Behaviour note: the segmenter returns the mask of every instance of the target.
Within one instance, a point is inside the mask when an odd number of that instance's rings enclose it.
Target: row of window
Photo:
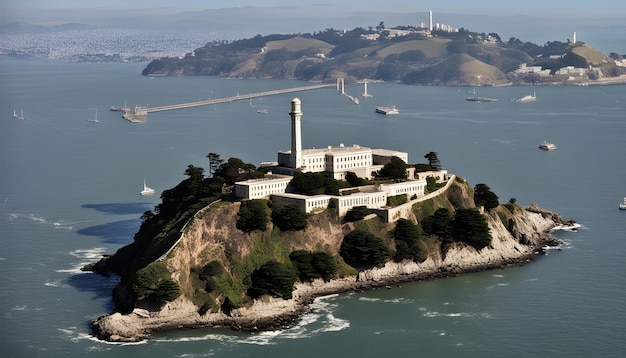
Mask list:
[[[395,195],[399,194],[408,193],[414,193],[423,192],[423,187],[421,186],[414,186],[410,187],[402,187],[394,189]]]
[[[317,200],[309,201],[308,200],[307,205],[309,208],[316,207],[327,207],[329,202],[329,199],[326,199],[322,200]]]
[[[340,207],[342,208],[360,206],[377,205],[381,203],[386,202],[386,196],[378,195],[377,196],[367,197],[347,198],[349,199],[340,200]]]

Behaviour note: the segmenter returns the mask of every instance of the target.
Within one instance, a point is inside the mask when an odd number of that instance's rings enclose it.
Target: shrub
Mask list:
[[[399,194],[401,195],[389,196],[387,199],[387,205],[393,207],[395,207],[403,204],[407,202],[408,198],[406,194]]]
[[[242,201],[237,217],[236,227],[244,232],[249,233],[255,230],[266,231],[268,222],[267,205],[267,200],[248,200]]]
[[[345,217],[345,221],[350,222],[358,221],[363,219],[364,218],[368,215],[372,213],[371,210],[364,206],[357,206],[355,207],[354,207],[346,213]]]
[[[328,282],[333,277],[337,270],[337,265],[333,257],[327,253],[323,252],[310,252],[303,250],[297,250],[291,253],[289,257],[296,271],[298,276],[301,281],[310,281],[317,278],[321,278]]]
[[[399,219],[396,224],[393,234],[396,245],[396,253],[393,259],[397,262],[407,259],[413,260],[417,262],[423,262],[427,257],[427,253],[420,244],[421,231],[420,227],[405,219]]]
[[[161,303],[163,303],[175,300],[176,298],[180,296],[181,292],[180,288],[176,282],[170,279],[166,279],[158,285],[157,289],[154,294],[155,298]]]
[[[349,265],[359,268],[370,268],[376,266],[381,266],[391,257],[391,252],[389,248],[382,239],[364,230],[357,229],[351,232],[344,237],[340,247],[340,254]]]
[[[296,279],[296,273],[288,266],[272,260],[264,264],[259,268],[253,271],[251,275],[251,281],[252,287],[248,290],[248,294],[253,298],[257,298],[263,295],[271,295],[277,297],[281,297],[284,299],[289,299],[292,297],[293,285]]]
[[[304,230],[307,226],[306,214],[301,212],[297,205],[287,205],[283,206],[279,206],[274,208],[271,215],[272,221],[281,231],[297,231]]]
[[[444,241],[449,241],[452,237],[451,219],[448,208],[440,208],[431,216],[427,217],[422,220],[422,229],[428,234],[432,235],[436,235]]]
[[[487,246],[491,243],[491,237],[487,223],[483,215],[479,213],[477,209],[458,209],[452,223],[454,239],[465,242],[473,246],[478,249],[481,249]]]
[[[484,184],[477,184],[474,189],[474,201],[477,206],[484,206],[488,210],[495,208],[499,205],[498,198],[496,194],[492,192],[488,186]]]

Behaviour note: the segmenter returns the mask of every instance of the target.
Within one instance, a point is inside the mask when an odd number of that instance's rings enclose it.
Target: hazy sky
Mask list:
[[[293,6],[302,7],[329,4],[341,6],[351,10],[379,10],[389,12],[424,11],[430,10],[452,13],[498,15],[502,14],[517,15],[531,15],[535,17],[556,17],[562,19],[591,17],[626,17],[626,1],[622,0],[530,0],[516,1],[494,0],[344,0],[340,1],[328,0],[313,1],[309,0],[135,0],[0,0],[0,7],[13,8],[65,9],[70,8],[140,8],[171,7],[183,10],[211,9],[247,6]]]

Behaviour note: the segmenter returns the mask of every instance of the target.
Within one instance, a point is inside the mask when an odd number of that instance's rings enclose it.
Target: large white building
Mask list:
[[[236,197],[243,199],[269,199],[277,205],[297,205],[302,212],[310,213],[320,210],[324,210],[330,206],[337,208],[340,216],[356,206],[363,206],[373,209],[379,209],[386,206],[388,197],[402,195],[406,195],[408,199],[425,195],[426,178],[391,184],[372,185],[342,190],[339,196],[327,195],[309,196],[285,192],[289,183],[296,172],[330,172],[336,180],[343,180],[348,172],[354,172],[358,177],[371,178],[373,173],[379,170],[395,156],[408,163],[408,153],[386,149],[373,149],[357,145],[307,149],[302,149],[301,119],[302,113],[300,100],[296,98],[291,101],[291,150],[278,153],[278,166],[272,166],[272,171],[263,178],[237,182],[233,190]],[[413,172],[409,172],[409,178],[414,178]]]
[[[291,175],[295,172],[330,172],[336,180],[343,180],[348,172],[353,172],[360,177],[370,179],[373,173],[379,170],[395,156],[408,163],[408,153],[385,149],[373,149],[355,144],[351,146],[340,145],[323,148],[302,149],[301,118],[302,114],[301,107],[301,102],[298,98],[294,98],[291,103],[291,150],[278,152],[278,167],[272,170],[278,173]]]

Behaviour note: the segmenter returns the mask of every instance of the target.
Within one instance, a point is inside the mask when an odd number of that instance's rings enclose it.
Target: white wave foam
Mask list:
[[[580,224],[578,223],[574,223],[570,225],[558,225],[551,229],[551,232],[558,231],[565,231],[576,232],[582,229],[586,229],[586,227],[584,227]]]
[[[377,298],[361,297],[359,297],[358,301],[363,301],[374,302],[381,301],[381,299]]]
[[[68,285],[64,284],[59,281],[52,281],[44,283],[45,286],[52,287],[61,287],[65,288],[69,287]]]
[[[58,331],[62,333],[67,339],[73,342],[85,341],[86,340],[92,341],[100,344],[104,346],[109,345],[125,346],[130,345],[140,345],[145,344],[148,342],[145,340],[137,342],[113,342],[101,340],[94,336],[83,331],[76,327],[72,326],[73,327],[62,328],[58,328]],[[104,350],[99,346],[94,346],[89,348],[90,351],[99,351]]]
[[[32,221],[36,223],[50,225],[54,227],[55,229],[74,230],[74,223],[61,220],[51,221],[40,215],[33,213],[11,213],[7,216],[9,216],[9,221],[14,221],[19,219],[23,219]]]
[[[102,257],[104,253],[107,249],[103,247],[95,247],[97,248],[85,249],[80,249],[74,250],[69,252],[69,254],[75,257],[83,259],[98,259]]]
[[[341,331],[350,327],[350,322],[334,316],[333,312],[339,306],[332,299],[336,298],[340,295],[335,294],[316,298],[310,306],[311,310],[302,316],[296,325],[285,330],[271,331],[265,331],[248,335],[208,334],[203,336],[189,337],[163,338],[152,339],[156,342],[184,342],[207,341],[214,341],[229,344],[270,345],[275,345],[280,340],[291,339],[302,339],[310,337],[320,333]]]
[[[426,309],[419,309],[424,311],[423,316],[429,318],[447,317],[452,318],[475,318],[492,319],[493,317],[490,313],[481,313],[459,312],[452,312],[448,313],[436,311],[430,311]]]

